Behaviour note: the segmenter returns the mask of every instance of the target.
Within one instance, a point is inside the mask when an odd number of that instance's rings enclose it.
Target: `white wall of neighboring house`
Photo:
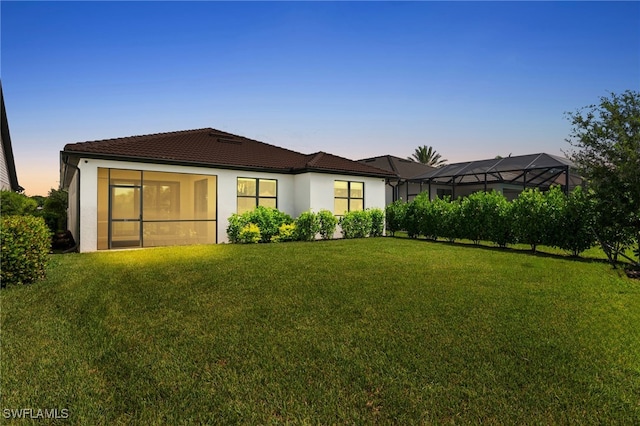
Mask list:
[[[11,186],[9,176],[8,167],[3,145],[0,138],[0,190],[11,190]]]
[[[334,212],[334,180],[343,180],[364,182],[364,200],[365,208],[377,207],[385,209],[385,183],[383,178],[376,178],[319,173],[286,174],[172,165],[92,159],[80,159],[78,166],[80,170],[80,208],[77,212],[76,187],[77,172],[69,188],[69,228],[79,244],[81,252],[97,251],[98,229],[97,202],[98,168],[107,168],[209,175],[217,177],[217,239],[218,243],[227,242],[226,228],[228,227],[228,218],[237,211],[237,177],[277,179],[278,209],[294,217],[307,210],[317,211],[324,209]],[[79,227],[75,224],[80,217]],[[77,240],[78,231],[80,235],[80,241]]]

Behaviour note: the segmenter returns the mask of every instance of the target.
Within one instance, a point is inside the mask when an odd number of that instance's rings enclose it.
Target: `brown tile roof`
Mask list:
[[[155,160],[168,163],[185,163],[203,166],[254,169],[262,169],[287,173],[298,173],[306,171],[332,172],[385,177],[391,174],[387,171],[323,152],[307,155],[258,141],[210,128],[199,129],[76,143],[66,145],[63,152],[68,155],[135,160]]]
[[[437,170],[437,168],[411,160],[389,155],[381,156],[359,160],[361,163],[393,172],[399,179],[412,179],[430,172]]]

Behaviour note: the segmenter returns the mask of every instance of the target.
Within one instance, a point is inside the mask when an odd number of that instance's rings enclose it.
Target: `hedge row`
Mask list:
[[[319,235],[321,239],[331,239],[335,232],[337,225],[340,224],[343,238],[359,238],[380,236],[384,233],[385,212],[381,209],[368,209],[364,211],[347,212],[339,221],[329,210],[321,210],[317,213],[309,211],[303,213],[295,220],[288,215],[276,209],[260,206],[253,210],[242,214],[233,214],[229,219],[227,233],[230,243],[245,243],[299,241],[314,241]]]
[[[42,217],[10,215],[2,217],[0,221],[1,265],[0,279],[2,286],[20,284],[30,284],[44,277],[51,243],[51,234]]]
[[[229,219],[229,224],[227,228],[227,233],[230,243],[245,243],[299,241],[312,241],[319,234],[322,239],[331,239],[336,229],[337,220],[330,211],[322,210],[318,213],[304,212],[295,220],[290,216],[274,208],[259,206],[255,209],[241,214],[233,214]]]
[[[421,194],[408,204],[398,201],[386,207],[386,219],[387,231],[393,235],[396,231],[404,230],[413,238],[420,236],[430,239],[442,238],[452,241],[459,239],[468,239],[477,244],[481,241],[490,241],[504,248],[507,244],[520,243],[529,244],[534,252],[539,244],[556,247],[570,251],[574,256],[595,245],[595,237],[593,233],[593,204],[582,189],[578,187],[567,196],[556,186],[544,193],[535,188],[523,191],[514,201],[510,202],[499,192],[477,192],[467,197],[451,201],[448,197],[435,199],[430,201],[427,194]]]

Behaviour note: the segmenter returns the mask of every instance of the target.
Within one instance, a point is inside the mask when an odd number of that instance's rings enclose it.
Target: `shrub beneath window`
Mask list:
[[[231,243],[240,243],[239,239],[240,233],[244,227],[248,224],[248,217],[245,215],[235,214],[235,213],[230,216],[228,220],[229,224],[227,228],[227,232],[228,238]]]
[[[338,219],[330,211],[323,209],[318,212],[317,216],[319,224],[319,231],[320,235],[323,240],[331,239],[335,232],[338,223]]]
[[[258,243],[261,239],[261,232],[258,226],[252,223],[249,223],[240,230],[238,238],[238,242],[246,244],[253,243]]]
[[[27,216],[3,216],[0,223],[1,265],[0,279],[3,286],[15,284],[30,284],[45,276],[45,268],[48,260],[51,241],[51,234],[43,219],[39,217]]]
[[[270,242],[272,237],[276,235],[281,225],[285,224],[289,224],[293,222],[293,219],[288,215],[274,208],[259,206],[252,211],[244,213],[243,215],[247,215],[247,223],[251,223],[257,225],[261,234],[261,242]]]
[[[316,235],[320,229],[320,225],[319,220],[316,214],[310,211],[302,213],[295,221],[296,229],[296,239],[303,241],[311,241],[315,240]]]
[[[343,238],[347,239],[356,238],[364,238],[368,236],[371,230],[372,224],[371,216],[368,211],[352,211],[347,213],[341,218],[339,222],[341,226]]]
[[[297,239],[296,230],[296,224],[284,224],[279,227],[278,234],[272,237],[271,242],[277,243],[280,242],[284,242],[293,241]]]

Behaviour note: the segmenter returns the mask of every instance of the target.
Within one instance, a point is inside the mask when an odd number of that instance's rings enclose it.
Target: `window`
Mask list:
[[[334,181],[334,215],[341,216],[350,211],[357,211],[364,210],[364,182],[339,181]]]
[[[252,210],[257,206],[272,207],[277,208],[277,180],[271,179],[245,178],[237,178],[237,213],[240,214]]]

